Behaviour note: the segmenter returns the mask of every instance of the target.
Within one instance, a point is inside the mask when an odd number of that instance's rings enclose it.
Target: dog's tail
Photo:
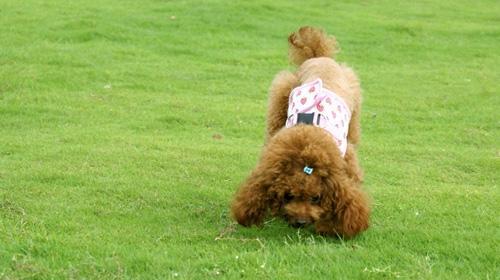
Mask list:
[[[289,57],[291,62],[297,65],[301,64],[308,59],[318,57],[333,57],[338,51],[337,43],[335,37],[327,35],[323,30],[308,26],[300,28],[297,32],[292,33],[288,38],[289,46]]]

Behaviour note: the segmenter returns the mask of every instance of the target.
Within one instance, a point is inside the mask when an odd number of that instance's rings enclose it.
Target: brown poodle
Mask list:
[[[359,82],[354,72],[348,67],[335,61],[331,58],[337,51],[335,39],[326,35],[323,31],[310,27],[303,27],[288,37],[290,48],[289,52],[290,60],[300,66],[295,73],[284,71],[277,74],[270,88],[266,141],[259,163],[237,192],[232,205],[232,216],[243,226],[260,225],[267,214],[284,218],[291,225],[297,227],[313,225],[317,233],[345,237],[351,237],[368,228],[370,210],[367,198],[361,188],[362,172],[357,162],[356,149],[360,136],[360,112],[361,98]],[[333,114],[333,118],[326,115],[324,106],[330,104],[333,98],[339,99],[328,114]],[[293,109],[299,102],[305,105],[312,102],[303,112],[310,112],[313,107],[316,113],[301,113],[299,109]],[[335,124],[335,116],[337,108],[344,109],[344,119]],[[344,133],[337,131],[341,121],[346,127]],[[301,98],[300,94],[311,99]]]

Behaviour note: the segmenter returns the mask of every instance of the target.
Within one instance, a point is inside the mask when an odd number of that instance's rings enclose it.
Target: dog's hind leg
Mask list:
[[[347,79],[349,87],[350,95],[352,96],[354,103],[352,110],[352,114],[349,126],[349,130],[347,138],[350,143],[354,144],[358,144],[360,140],[361,131],[360,126],[360,119],[362,98],[361,93],[360,83],[358,78],[352,69],[346,65],[342,64],[341,63],[341,67]]]
[[[357,102],[354,107],[349,125],[349,129],[347,137],[348,142],[351,143],[355,145],[359,144],[361,132],[360,123],[360,111],[361,109],[360,102]]]
[[[287,114],[289,98],[292,89],[299,85],[300,83],[297,77],[292,73],[288,71],[282,71],[276,75],[272,83],[269,91],[269,95],[267,115],[266,144],[270,138],[285,125]]]
[[[348,143],[346,153],[344,158],[347,164],[347,169],[346,171],[349,177],[354,180],[354,181],[357,185],[361,185],[363,181],[363,172],[360,166],[358,161],[357,156],[355,149],[356,149],[354,145],[350,143]]]

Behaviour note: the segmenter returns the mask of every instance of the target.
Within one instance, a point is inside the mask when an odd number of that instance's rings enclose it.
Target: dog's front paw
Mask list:
[[[263,221],[264,216],[263,214],[264,210],[258,208],[250,207],[247,205],[239,205],[236,203],[237,204],[233,204],[232,211],[232,215],[235,220],[240,224],[246,227],[249,227],[253,225],[261,225]]]
[[[326,221],[320,221],[315,224],[315,229],[316,233],[321,235],[328,236],[337,236],[338,234],[335,230],[334,224],[330,222]]]

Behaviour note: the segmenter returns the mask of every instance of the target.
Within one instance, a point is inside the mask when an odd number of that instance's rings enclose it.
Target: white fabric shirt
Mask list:
[[[323,83],[320,78],[309,83],[304,84],[292,90],[289,98],[288,117],[285,125],[287,128],[292,127],[303,121],[304,114],[307,114],[306,118],[311,124],[324,129],[331,134],[334,141],[338,146],[342,156],[345,156],[347,145],[347,136],[351,113],[347,105],[344,100],[333,92],[323,87]],[[302,119],[299,123],[299,113]]]

